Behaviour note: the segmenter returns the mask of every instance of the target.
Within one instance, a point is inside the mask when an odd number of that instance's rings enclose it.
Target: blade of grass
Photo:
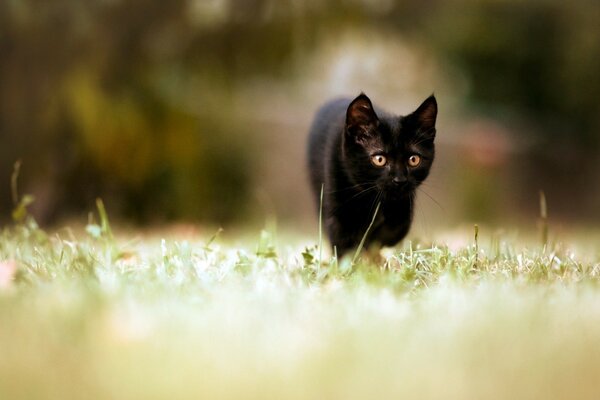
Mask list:
[[[220,227],[216,232],[207,242],[204,247],[204,250],[208,251],[212,251],[212,249],[210,247],[212,244],[223,231],[223,228]]]
[[[100,223],[102,232],[106,235],[106,237],[112,241],[114,239],[112,231],[110,225],[107,213],[104,205],[102,199],[97,198],[96,203],[100,219]]]
[[[322,220],[323,206],[323,202],[324,184],[322,184],[321,189],[320,197],[319,218],[319,251],[318,268],[320,271],[322,264]]]
[[[474,268],[476,269],[478,268],[479,260],[479,241],[478,243],[479,235],[479,227],[476,223],[474,226],[474,239],[475,253]]]
[[[548,242],[548,227],[547,210],[547,206],[546,199],[544,191],[539,191],[540,211],[540,231],[542,246],[546,249]]]
[[[19,160],[15,162],[13,172],[11,176],[11,190],[12,198],[14,206],[17,206],[19,201],[17,184],[20,171],[21,164],[21,160]]]
[[[355,265],[355,263],[363,247],[366,240],[366,238],[374,223],[374,222],[379,210],[381,202],[379,202],[375,210],[371,221],[357,248],[352,260],[351,265]]]

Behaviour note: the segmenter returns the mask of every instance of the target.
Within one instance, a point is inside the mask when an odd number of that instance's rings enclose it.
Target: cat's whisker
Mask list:
[[[363,190],[355,194],[351,197],[347,199],[344,203],[339,204],[339,205],[333,210],[336,211],[343,206],[347,205],[348,203],[357,198],[368,193],[374,189],[377,189],[377,185],[373,184],[374,185],[370,186]]]
[[[421,186],[425,186],[429,187],[433,189],[445,189],[444,187],[437,184],[437,182],[433,181],[434,182],[429,181],[425,181],[420,184]]]
[[[326,192],[329,194],[334,194],[343,192],[347,191],[352,190],[366,186],[370,186],[374,184],[374,182],[366,182],[362,183],[354,185],[335,191]]]
[[[371,186],[357,193],[348,199],[349,200],[351,200],[364,194],[365,194],[370,191],[377,188],[376,184]]]
[[[374,186],[369,186],[368,188],[364,189],[359,192],[355,194],[344,202],[344,203],[340,205],[343,205],[348,203],[352,200],[356,199],[356,198],[366,194],[372,190],[375,189],[377,189],[377,185],[372,185]]]
[[[431,195],[421,188],[418,189],[418,190],[423,193],[433,201],[440,209],[441,210],[445,212],[445,210],[441,204],[434,198]]]

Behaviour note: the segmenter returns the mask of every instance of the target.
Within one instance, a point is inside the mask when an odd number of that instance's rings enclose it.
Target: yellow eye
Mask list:
[[[374,166],[381,167],[385,166],[387,162],[387,158],[384,155],[378,154],[376,155],[371,156],[371,161]]]
[[[409,157],[408,161],[408,165],[411,167],[416,167],[420,164],[421,160],[421,157],[417,155],[413,155]]]

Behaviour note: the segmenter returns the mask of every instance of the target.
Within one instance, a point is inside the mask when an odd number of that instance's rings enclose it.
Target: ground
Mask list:
[[[434,241],[407,241],[397,249],[387,249],[376,264],[363,256],[337,261],[319,247],[319,237],[287,238],[267,230],[239,241],[226,235],[198,234],[183,239],[159,232],[149,236],[128,233],[113,235],[107,222],[88,226],[86,234],[72,234],[67,228],[49,234],[30,220],[4,228],[0,237],[0,399],[100,399],[229,398],[233,399],[330,398],[418,398],[422,399],[515,398],[597,398],[600,360],[600,249],[587,234],[541,244],[533,235],[524,239],[517,234],[495,234],[481,229],[476,240],[473,230],[446,233]]]

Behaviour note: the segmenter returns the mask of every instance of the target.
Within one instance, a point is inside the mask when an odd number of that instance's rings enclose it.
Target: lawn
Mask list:
[[[477,237],[472,229],[442,234],[442,239],[407,241],[396,249],[386,249],[381,257],[336,260],[319,248],[319,237],[288,237],[266,229],[243,240],[223,234],[197,234],[184,239],[162,232],[113,234],[104,215],[98,225],[90,224],[85,232],[73,234],[68,228],[46,233],[29,220],[4,228],[0,236],[0,399],[113,399],[220,398],[243,399],[405,398],[436,399],[557,398],[597,399],[600,392],[600,248],[588,234],[552,238],[543,246],[534,235],[502,234],[480,228]]]

